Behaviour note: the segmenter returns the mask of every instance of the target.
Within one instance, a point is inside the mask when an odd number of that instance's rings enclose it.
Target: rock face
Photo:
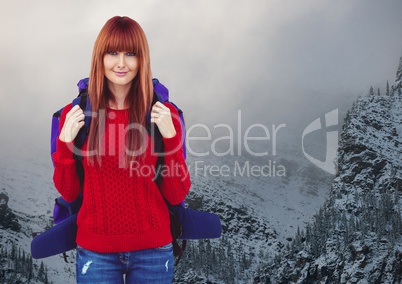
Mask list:
[[[282,257],[274,264],[261,270],[254,278],[255,283],[400,283],[402,279],[402,215],[402,98],[401,94],[402,58],[398,69],[396,82],[392,88],[391,96],[368,96],[357,100],[345,118],[338,151],[338,173],[332,185],[328,199],[315,217],[315,221],[307,226],[306,230],[298,233]]]
[[[0,193],[0,229],[10,229],[16,232],[19,232],[21,228],[20,224],[18,223],[18,219],[16,215],[9,209],[8,205],[8,201],[9,199],[7,194],[5,191],[1,192]]]

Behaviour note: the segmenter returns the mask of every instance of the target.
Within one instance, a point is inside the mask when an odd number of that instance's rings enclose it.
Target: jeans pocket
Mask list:
[[[169,243],[169,244],[159,247],[155,248],[156,250],[163,251],[170,251],[174,248],[173,247],[172,243]]]

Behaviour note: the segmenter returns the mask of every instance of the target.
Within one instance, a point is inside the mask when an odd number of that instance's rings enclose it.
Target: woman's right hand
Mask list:
[[[59,135],[59,139],[64,142],[72,142],[75,138],[77,135],[79,131],[84,125],[84,120],[85,116],[82,109],[78,106],[80,105],[76,105],[67,113],[65,121],[61,131]]]

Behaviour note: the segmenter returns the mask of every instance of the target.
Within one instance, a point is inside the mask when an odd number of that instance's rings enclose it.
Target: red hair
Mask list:
[[[153,96],[152,77],[150,65],[150,57],[148,43],[144,32],[139,24],[135,21],[128,17],[115,16],[107,21],[101,30],[94,44],[88,92],[92,107],[92,111],[97,115],[92,116],[91,125],[88,137],[88,149],[95,150],[98,161],[100,162],[100,142],[101,140],[99,128],[105,123],[105,112],[100,110],[106,110],[110,97],[110,93],[106,83],[103,59],[105,54],[110,51],[121,51],[134,52],[138,59],[138,72],[134,79],[125,103],[129,106],[129,125],[138,125],[146,127],[146,114],[150,109]],[[132,152],[140,148],[143,142],[141,136],[132,131],[128,131],[126,139],[126,149]],[[126,162],[136,159],[135,157],[126,155]],[[91,155],[88,160],[93,164],[93,158]]]

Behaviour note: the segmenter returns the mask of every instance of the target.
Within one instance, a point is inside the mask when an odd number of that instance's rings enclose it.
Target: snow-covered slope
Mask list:
[[[287,238],[292,237],[298,226],[304,227],[325,199],[331,176],[324,173],[302,157],[296,158],[291,149],[296,146],[289,144],[287,149],[277,150],[284,154],[276,160],[266,160],[250,156],[231,156],[219,157],[211,155],[206,159],[202,160],[189,156],[188,162],[192,176],[193,185],[187,201],[190,207],[217,213],[221,218],[225,236],[220,240],[211,241],[212,248],[225,247],[225,259],[219,261],[231,264],[236,271],[233,278],[236,283],[243,283],[246,279],[250,280],[257,267],[261,265],[266,257],[273,258],[287,242]],[[29,253],[32,232],[40,232],[52,225],[51,216],[54,200],[58,195],[52,184],[52,166],[46,150],[36,149],[33,144],[19,147],[18,140],[11,140],[16,143],[6,143],[2,150],[2,159],[0,165],[0,187],[9,197],[8,207],[16,214],[22,227],[21,232],[13,232],[9,230],[1,230],[2,234],[0,245],[4,246],[11,241]],[[75,268],[74,263],[66,264],[60,255],[42,260],[47,267],[49,280],[55,283],[74,283]],[[182,260],[179,267],[186,268],[187,276],[192,273],[227,284],[225,277],[209,272],[207,266],[200,267],[191,260]],[[230,167],[229,173],[216,175],[212,172],[203,173],[204,167],[213,165],[220,167],[226,166]],[[202,246],[196,241],[190,241],[187,257],[192,255],[190,251]],[[263,173],[257,174],[251,172],[252,166],[265,167]],[[246,270],[238,261],[243,258],[248,262]],[[226,270],[220,265],[215,265],[224,275]],[[177,272],[178,282],[186,276]],[[74,260],[74,252],[70,252],[70,259]],[[280,172],[281,167],[285,168],[286,174]],[[207,259],[206,253],[201,253],[201,257]],[[41,261],[33,261],[39,267]]]
[[[5,145],[1,148],[0,177],[0,192],[5,194],[9,197],[8,207],[11,212],[17,216],[21,229],[17,231],[8,228],[0,227],[0,247],[7,248],[9,251],[13,245],[22,250],[28,255],[30,252],[30,243],[32,239],[32,233],[37,232],[41,232],[53,225],[51,219],[54,201],[58,195],[53,186],[52,179],[52,167],[47,151],[42,156],[40,150],[27,143],[21,146],[19,140],[14,140],[14,143],[7,144],[7,141],[2,141]],[[54,283],[75,283],[75,267],[74,263],[66,264],[61,256],[54,256],[49,258],[41,260],[33,260],[33,265],[39,268],[42,261],[47,269],[48,279]]]
[[[402,237],[402,198],[402,102],[401,91],[402,57],[396,81],[389,96],[370,96],[358,99],[346,116],[339,146],[338,157],[339,172],[332,185],[329,198],[316,216],[315,221],[307,226],[306,230],[298,233],[289,247],[285,250],[283,258],[259,271],[255,278],[255,282],[262,283],[400,283],[402,279]]]

